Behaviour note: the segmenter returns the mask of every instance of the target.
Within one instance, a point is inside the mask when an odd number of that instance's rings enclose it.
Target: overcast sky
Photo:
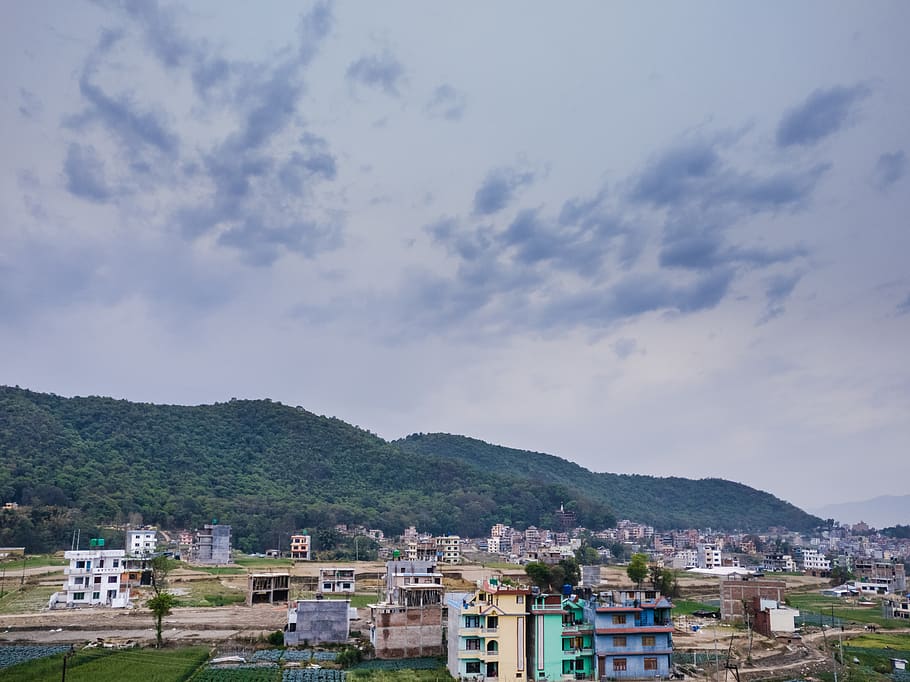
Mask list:
[[[693,3],[363,2],[29,2],[0,4],[0,382],[63,395],[108,395],[140,401],[193,404],[240,398],[269,398],[343,419],[392,439],[417,431],[459,433],[499,444],[557,454],[596,471],[731,478],[806,507],[906,492],[910,473],[910,40],[910,2]]]

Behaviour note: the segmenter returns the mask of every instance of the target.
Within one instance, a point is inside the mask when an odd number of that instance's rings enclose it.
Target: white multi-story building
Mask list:
[[[435,537],[436,551],[437,560],[441,563],[452,564],[459,564],[461,559],[460,546],[460,536],[454,535],[449,535],[445,536],[439,536]]]
[[[63,570],[66,580],[62,592],[56,592],[51,601],[51,607],[63,604],[68,607],[93,606],[101,605],[116,608],[124,608],[129,606],[129,590],[122,580],[125,569],[125,550],[90,549],[82,550],[66,551],[63,556],[70,561],[70,565]]]
[[[355,569],[351,567],[323,567],[319,569],[319,574],[317,588],[317,593],[322,594],[331,594],[335,593],[354,594],[356,589],[355,573]]]
[[[141,557],[150,555],[155,552],[157,545],[157,529],[152,527],[145,527],[136,529],[127,529],[125,538],[127,554],[132,557]]]
[[[710,543],[697,543],[697,564],[698,568],[709,569],[723,566],[721,551],[716,544]]]
[[[831,567],[830,562],[825,556],[815,549],[804,549],[802,552],[802,567],[804,571],[830,571]]]

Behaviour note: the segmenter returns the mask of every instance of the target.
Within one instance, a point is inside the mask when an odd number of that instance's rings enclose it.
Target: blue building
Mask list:
[[[588,620],[594,624],[595,641],[596,673],[598,679],[652,679],[658,677],[665,678],[669,676],[672,668],[672,633],[671,602],[657,592],[648,590],[625,590],[602,593],[588,607]]]

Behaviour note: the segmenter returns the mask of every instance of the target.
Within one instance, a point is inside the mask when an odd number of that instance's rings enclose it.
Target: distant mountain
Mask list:
[[[198,406],[153,405],[99,397],[69,398],[0,386],[0,502],[15,501],[23,507],[19,512],[0,512],[0,544],[50,549],[63,545],[74,527],[125,521],[133,514],[166,527],[194,527],[215,518],[234,526],[235,545],[248,551],[266,549],[284,534],[302,528],[330,528],[339,523],[362,524],[396,534],[411,524],[426,532],[484,536],[494,522],[507,522],[517,527],[554,525],[554,511],[562,504],[577,513],[579,523],[596,529],[614,524],[617,514],[664,528],[693,526],[756,529],[778,524],[801,530],[821,522],[788,504],[746,486],[717,479],[691,480],[597,474],[554,456],[509,449],[458,436],[420,435],[392,443],[342,421],[266,400],[241,400]]]
[[[529,481],[549,480],[584,494],[584,501],[609,504],[618,516],[649,524],[661,529],[698,527],[704,528],[756,530],[776,526],[784,526],[796,530],[810,529],[819,525],[821,520],[769,494],[741,484],[720,479],[692,479],[592,472],[576,464],[551,455],[492,445],[476,439],[446,434],[418,434],[393,442],[406,452],[443,457]]]
[[[897,525],[910,525],[910,494],[901,496],[881,496],[867,500],[854,502],[830,504],[813,510],[816,515],[824,519],[832,518],[844,524],[852,525],[862,521],[875,528],[880,529]]]

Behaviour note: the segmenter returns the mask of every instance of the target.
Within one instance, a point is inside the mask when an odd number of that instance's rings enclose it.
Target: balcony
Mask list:
[[[459,649],[458,654],[458,658],[464,660],[469,660],[492,661],[498,660],[499,651],[488,652],[483,650],[477,650]]]
[[[578,649],[562,650],[562,660],[573,659],[583,656],[594,656],[594,649],[592,645]]]
[[[589,623],[576,623],[574,624],[563,624],[562,629],[563,635],[582,634],[589,634],[593,632],[593,625]]]

